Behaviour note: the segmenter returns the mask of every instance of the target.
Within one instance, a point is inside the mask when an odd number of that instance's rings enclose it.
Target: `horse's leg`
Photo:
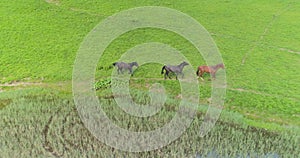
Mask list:
[[[118,74],[120,74],[120,68],[118,68],[117,71]]]
[[[216,73],[214,73],[213,78],[216,79]]]
[[[169,71],[166,70],[165,75],[165,80],[167,75],[170,80],[171,78],[170,74],[169,76]]]
[[[131,66],[130,71],[131,76],[133,76],[133,71]]]
[[[170,80],[171,78],[170,74],[169,76],[169,71],[168,74],[167,74],[169,78]]]
[[[198,78],[201,77],[202,79],[202,75],[204,72],[199,68],[198,67],[197,74]]]
[[[199,67],[196,72],[196,74],[199,78]]]
[[[199,76],[200,77],[202,78],[202,76],[204,72],[205,71],[200,71]]]
[[[204,81],[203,77],[204,71],[200,71],[199,76],[200,77],[202,81]]]
[[[216,72],[212,72],[211,75],[212,75],[212,79],[215,79],[216,77]]]
[[[130,68],[132,67],[128,68],[129,72],[129,74],[133,75],[132,74],[132,68]]]
[[[179,74],[182,79],[184,78],[184,74],[181,72],[180,72],[176,75],[179,76]]]

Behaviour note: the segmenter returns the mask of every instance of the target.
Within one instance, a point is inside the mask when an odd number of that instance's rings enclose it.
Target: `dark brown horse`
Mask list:
[[[197,76],[201,77],[202,79],[202,75],[205,73],[210,73],[213,79],[214,77],[215,79],[215,75],[217,71],[221,68],[224,69],[224,64],[222,63],[212,66],[208,66],[204,65],[203,66],[199,66],[197,72],[196,71]]]
[[[182,77],[182,79],[184,75],[182,71],[183,71],[183,69],[186,65],[190,65],[188,63],[184,61],[185,62],[183,62],[180,64],[175,66],[173,65],[165,65],[162,67],[161,74],[164,74],[164,69],[165,71],[164,79],[165,78],[166,80],[167,75],[171,80],[171,76],[170,78],[169,73],[175,73],[176,77],[176,80],[178,80],[178,76],[180,73]]]

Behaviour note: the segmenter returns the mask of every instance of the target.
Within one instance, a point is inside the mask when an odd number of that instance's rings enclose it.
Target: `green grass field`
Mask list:
[[[222,0],[185,2],[172,0],[164,1],[108,1],[92,0],[88,1],[70,0],[17,0],[13,1],[1,0],[0,6],[0,119],[1,136],[0,153],[5,157],[29,157],[50,156],[75,157],[185,157],[198,153],[208,157],[212,151],[226,157],[236,157],[240,154],[244,156],[251,153],[250,157],[265,155],[269,153],[274,153],[282,157],[297,157],[300,153],[299,145],[300,123],[300,23],[297,19],[300,15],[300,2],[289,0],[285,1],[273,0],[254,1]],[[208,75],[204,75],[204,81],[199,80],[201,106],[192,125],[182,137],[163,148],[153,151],[138,153],[131,153],[113,149],[96,140],[83,125],[78,116],[72,98],[72,72],[75,58],[80,45],[88,33],[100,22],[106,18],[120,11],[141,6],[162,6],[172,8],[187,14],[195,19],[205,27],[215,41],[223,59],[226,69],[227,89],[224,107],[220,118],[215,127],[207,136],[200,138],[195,134],[199,129],[211,95],[211,82]],[[160,73],[162,64],[147,64],[136,69],[130,82],[131,94],[136,102],[145,103],[149,102],[147,94],[150,85],[156,83],[163,85],[168,95],[166,103],[160,114],[146,120],[134,119],[117,109],[110,88],[110,76],[113,70],[111,64],[119,59],[123,53],[137,45],[149,42],[158,42],[167,44],[180,51],[194,66],[206,64],[195,47],[187,40],[175,33],[159,29],[149,28],[132,30],[122,35],[113,41],[105,51],[97,66],[95,84],[99,98],[107,103],[107,112],[109,117],[122,127],[137,131],[153,129],[161,126],[173,117],[174,113],[178,106],[180,87],[176,80],[164,80]],[[137,123],[136,127],[128,126]]]

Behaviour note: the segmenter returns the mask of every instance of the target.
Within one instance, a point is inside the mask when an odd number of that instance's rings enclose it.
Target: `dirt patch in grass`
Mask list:
[[[0,88],[3,87],[11,87],[24,86],[28,86],[39,85],[43,84],[40,82],[10,82],[8,83],[0,84]]]
[[[7,99],[3,100],[0,100],[0,110],[4,108],[5,106],[9,105],[12,101],[12,99]]]
[[[3,92],[11,90],[21,89],[26,88],[36,87],[49,88],[58,90],[63,91],[71,91],[71,82],[69,81],[64,81],[52,83],[46,83],[38,81],[37,82],[33,82],[17,81],[13,81],[11,82],[0,84],[0,93]]]
[[[51,4],[60,5],[60,1],[58,0],[45,0],[46,2]]]

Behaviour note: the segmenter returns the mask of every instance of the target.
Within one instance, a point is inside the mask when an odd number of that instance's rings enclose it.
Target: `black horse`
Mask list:
[[[125,69],[126,71],[126,68],[129,72],[129,74],[133,75],[133,71],[132,70],[133,66],[139,67],[137,66],[139,66],[137,62],[128,63],[122,62],[116,62],[111,65],[118,67],[117,68],[118,74],[122,73],[122,75]]]
[[[184,75],[182,71],[184,67],[184,66],[189,65],[188,63],[184,61],[185,62],[183,62],[180,64],[176,66],[170,65],[164,65],[162,68],[161,74],[164,74],[164,70],[165,70],[165,74],[164,76],[165,80],[167,76],[171,79],[171,77],[169,75],[170,72],[175,73],[176,77],[176,80],[178,80],[178,74],[181,74],[182,78]]]

